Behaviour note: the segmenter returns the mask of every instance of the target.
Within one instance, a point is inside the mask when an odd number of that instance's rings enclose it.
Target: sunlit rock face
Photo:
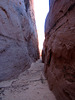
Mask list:
[[[28,0],[0,0],[0,81],[1,81],[17,77],[19,74],[27,68],[29,68],[32,62],[37,60],[39,57],[38,47],[37,34],[35,25],[34,12],[31,6],[31,1],[26,4],[25,5],[25,1],[27,1]],[[32,14],[33,12],[33,16]]]
[[[43,54],[44,58],[43,59],[45,63],[45,74],[47,78],[49,85],[50,88],[54,93],[57,99],[58,100],[75,100],[75,0],[50,0],[50,10],[47,17],[45,25],[45,36],[44,47]]]

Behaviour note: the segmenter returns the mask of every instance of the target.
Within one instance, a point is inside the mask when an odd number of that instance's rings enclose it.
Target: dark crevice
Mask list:
[[[42,54],[42,61],[44,64],[45,58],[45,49],[43,47]]]
[[[10,47],[9,45],[7,46],[1,50],[0,49],[0,54],[1,54],[7,51]]]
[[[69,93],[65,90],[63,90],[63,92],[68,99],[68,100],[72,100],[72,98],[71,98]]]
[[[6,15],[8,19],[9,17],[9,16],[6,10],[7,9],[5,9],[2,7],[0,7],[1,8],[3,12],[5,12]]]
[[[56,31],[65,24],[68,20],[62,24],[57,28],[54,30]]]
[[[23,38],[25,39],[23,40],[28,41],[26,37]]]
[[[29,0],[24,0],[25,5],[26,9],[26,11],[27,13],[28,9],[30,6]]]
[[[2,53],[6,51],[6,49],[2,49],[4,50],[0,50],[0,53]]]
[[[68,10],[69,11],[73,10],[74,6],[75,8],[75,3],[71,5]]]
[[[66,23],[64,23],[58,27],[55,31],[56,31]]]
[[[16,42],[16,39],[15,39],[11,37],[6,36],[2,34],[0,34],[0,36],[1,36],[10,40],[15,40]],[[18,39],[17,40],[18,41],[24,42]]]
[[[60,10],[61,13],[63,13],[63,10]]]
[[[49,53],[50,52],[48,56],[47,63],[47,65],[50,65],[51,60],[52,56],[52,51],[50,49]]]
[[[0,36],[7,38],[11,40],[11,39],[14,40],[16,39],[9,37],[2,34],[0,34]]]

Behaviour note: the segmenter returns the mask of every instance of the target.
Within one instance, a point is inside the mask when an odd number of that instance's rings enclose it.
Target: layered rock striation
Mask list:
[[[43,61],[45,64],[45,74],[47,78],[49,85],[50,88],[54,93],[57,99],[58,100],[75,100],[75,0],[50,0],[50,10],[47,16],[45,26],[45,37],[43,53]]]
[[[31,0],[30,1],[26,0],[0,0],[0,81],[1,81],[17,77],[19,74],[20,73],[26,69],[27,68],[29,68],[32,62],[37,60],[39,58],[38,43],[36,28],[35,23],[33,7],[32,9],[31,4],[32,3]],[[28,3],[25,3],[26,2]]]

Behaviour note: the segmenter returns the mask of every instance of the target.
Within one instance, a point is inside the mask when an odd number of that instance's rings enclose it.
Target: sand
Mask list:
[[[31,67],[27,70],[20,74],[18,78],[13,80],[4,81],[0,83],[0,100],[56,100],[54,95],[49,89],[47,81],[45,77],[44,76],[43,69],[44,71],[44,63],[41,62],[41,60],[40,60],[36,61],[37,62],[31,64]]]

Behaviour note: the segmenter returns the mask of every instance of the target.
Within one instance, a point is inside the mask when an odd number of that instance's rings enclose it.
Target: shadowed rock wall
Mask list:
[[[32,62],[37,60],[39,57],[38,45],[37,34],[36,30],[35,23],[34,15],[32,17],[32,11],[33,13],[34,14],[34,11],[30,9],[31,5],[30,3],[31,1],[26,4],[25,3],[24,1],[28,1],[26,0],[0,0],[0,81],[1,81],[17,77],[19,74],[20,73],[26,69],[27,68],[29,68]],[[29,13],[28,11],[29,9]]]
[[[45,37],[43,53],[43,60],[45,64],[45,74],[48,80],[49,86],[50,88],[54,93],[57,99],[58,100],[75,100],[75,0],[50,0],[50,10],[46,19],[45,28]]]

